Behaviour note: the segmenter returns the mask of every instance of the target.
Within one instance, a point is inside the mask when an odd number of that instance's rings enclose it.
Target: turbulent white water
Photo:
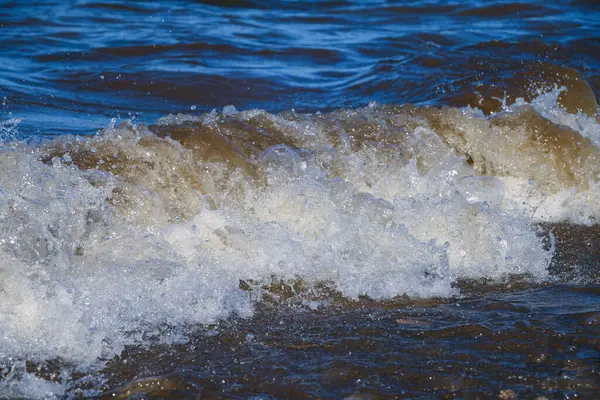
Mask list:
[[[210,323],[233,314],[249,317],[261,295],[261,284],[301,281],[310,288],[322,283],[352,300],[364,295],[378,300],[403,295],[422,298],[457,295],[456,279],[503,279],[512,274],[525,274],[529,279],[546,280],[554,249],[544,245],[544,237],[532,223],[543,221],[567,221],[588,224],[600,216],[598,176],[592,165],[600,138],[600,125],[590,116],[568,114],[556,105],[557,92],[540,96],[531,105],[521,102],[490,118],[473,109],[442,109],[443,133],[420,115],[394,114],[376,104],[361,110],[344,110],[326,116],[290,114],[276,116],[260,111],[238,112],[232,107],[200,117],[171,116],[162,120],[162,127],[189,121],[225,132],[241,122],[274,127],[294,140],[264,147],[240,156],[239,146],[232,151],[221,150],[218,157],[196,152],[204,150],[167,138],[158,138],[144,126],[120,125],[88,139],[64,139],[36,148],[14,141],[5,143],[0,157],[0,358],[14,367],[14,360],[62,359],[84,369],[120,353],[124,345],[143,342],[143,337],[160,327]],[[524,147],[532,106],[539,118],[567,126],[590,142],[591,155],[563,174],[560,165],[574,160],[556,160],[559,154]],[[161,341],[186,340],[176,335],[163,335]],[[8,394],[13,381],[7,379],[1,386]],[[588,176],[573,176],[573,171],[588,171]],[[60,155],[44,156],[59,148]]]

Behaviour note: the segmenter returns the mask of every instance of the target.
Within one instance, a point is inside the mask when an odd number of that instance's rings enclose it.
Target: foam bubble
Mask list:
[[[503,116],[487,117],[472,109],[415,109],[376,105],[361,109],[314,115],[291,113],[272,115],[260,110],[240,111],[231,108],[197,117],[179,116],[162,119],[160,136],[132,123],[106,129],[101,135],[85,139],[61,138],[38,149],[21,144],[0,151],[0,309],[1,353],[11,359],[40,361],[58,358],[83,368],[95,368],[130,344],[143,344],[152,331],[162,340],[186,341],[184,326],[211,323],[232,315],[249,316],[272,282],[299,282],[308,287],[324,285],[351,300],[364,296],[379,300],[404,295],[421,298],[457,295],[457,279],[502,279],[511,274],[527,275],[532,280],[546,280],[553,249],[547,249],[532,222],[547,219],[568,219],[587,223],[598,214],[597,184],[585,177],[553,175],[551,170],[530,171],[529,162],[549,159],[502,136],[512,134],[525,141],[533,122],[546,124],[540,103],[520,104]],[[595,122],[579,115],[574,121],[560,111],[552,111],[556,124],[561,121],[586,138],[594,137]],[[322,304],[305,293],[297,293],[308,304]],[[219,154],[203,151],[211,144],[218,146]],[[60,393],[58,385],[46,389]],[[497,169],[482,171],[483,164]],[[543,125],[554,133],[554,125]]]

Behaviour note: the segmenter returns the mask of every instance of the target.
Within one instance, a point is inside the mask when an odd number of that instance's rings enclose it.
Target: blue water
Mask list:
[[[373,101],[388,103],[444,104],[453,97],[500,76],[518,72],[524,62],[548,61],[579,69],[594,82],[600,63],[600,8],[595,1],[419,1],[401,2],[379,1],[238,1],[228,2],[206,1],[51,1],[3,2],[0,6],[0,100],[0,118],[23,118],[19,132],[26,134],[92,133],[113,119],[137,118],[148,123],[169,113],[212,110],[233,103],[238,109],[263,108],[273,112],[289,109],[312,111],[361,106]]]

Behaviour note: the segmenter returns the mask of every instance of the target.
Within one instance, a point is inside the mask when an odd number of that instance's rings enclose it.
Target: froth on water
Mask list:
[[[92,137],[61,137],[37,146],[15,141],[5,143],[0,156],[0,330],[3,334],[2,352],[8,359],[57,360],[82,368],[91,367],[120,353],[127,344],[143,344],[151,331],[163,341],[177,343],[188,340],[181,329],[189,325],[214,323],[230,316],[248,317],[263,298],[295,299],[310,308],[340,299],[442,298],[460,295],[460,281],[501,283],[516,277],[534,283],[556,279],[547,269],[556,250],[554,236],[540,222],[593,224],[600,214],[598,193],[600,128],[595,116],[583,112],[571,113],[560,105],[569,89],[561,87],[526,101],[521,98],[488,115],[476,108],[424,107],[372,104],[362,109],[344,109],[325,114],[271,113],[261,110],[237,111],[233,106],[201,115],[170,115],[149,126],[127,123],[109,127]],[[170,326],[168,336],[156,331]]]

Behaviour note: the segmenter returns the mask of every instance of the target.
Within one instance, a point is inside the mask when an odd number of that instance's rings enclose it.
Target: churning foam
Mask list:
[[[364,295],[379,300],[401,295],[424,297],[456,295],[456,279],[501,279],[511,274],[524,274],[535,280],[546,280],[553,249],[547,249],[533,222],[540,220],[568,220],[586,224],[599,216],[596,161],[600,125],[590,117],[568,114],[547,96],[528,104],[521,102],[490,118],[473,109],[438,109],[374,105],[358,110],[342,110],[329,114],[302,115],[291,112],[275,115],[258,110],[239,112],[232,107],[201,116],[169,116],[151,128],[123,124],[88,138],[62,138],[36,148],[12,141],[0,153],[0,352],[4,360],[43,360],[59,358],[85,369],[122,351],[124,345],[142,342],[144,335],[161,327],[212,323],[233,314],[250,316],[263,286],[275,281],[301,281],[306,285],[324,284],[352,300]],[[582,141],[576,145],[562,142],[562,133]],[[162,340],[186,340],[173,334]]]

